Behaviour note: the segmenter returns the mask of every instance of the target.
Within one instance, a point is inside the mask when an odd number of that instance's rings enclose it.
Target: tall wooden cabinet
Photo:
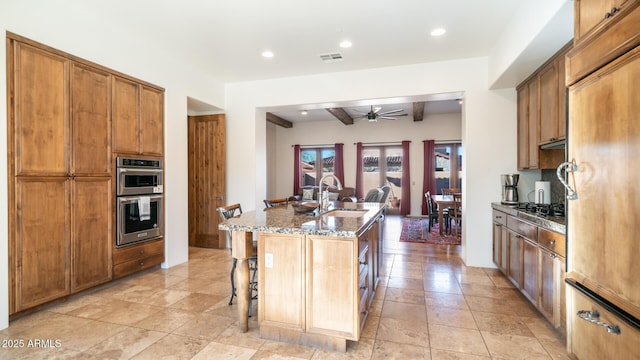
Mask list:
[[[162,120],[163,98],[162,91],[140,83],[135,86],[141,95],[132,95],[136,100],[127,111],[113,103],[115,75],[107,69],[14,34],[7,33],[8,128],[9,238],[10,294],[9,313],[13,314],[88,288],[110,281],[113,277],[113,254],[115,243],[115,187],[112,143],[121,144],[120,138],[113,138],[112,110],[135,113],[150,141],[142,141],[137,137],[123,143],[133,142],[142,151],[162,155]]]
[[[10,302],[10,313],[32,307],[70,293],[108,281],[111,277],[110,263],[112,230],[111,162],[109,101],[110,87],[108,74],[76,63],[62,56],[13,40],[7,46],[11,57],[9,76],[12,104],[9,126],[10,178],[10,234],[11,288],[14,294]]]

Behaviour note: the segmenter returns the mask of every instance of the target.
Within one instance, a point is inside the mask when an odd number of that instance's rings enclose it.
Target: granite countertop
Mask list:
[[[566,218],[562,217],[546,216],[534,214],[518,210],[516,205],[506,205],[499,203],[491,203],[492,208],[510,215],[530,222],[540,227],[563,234],[566,234]]]
[[[368,211],[361,217],[337,217],[326,214],[320,216],[296,213],[291,205],[273,207],[268,209],[246,212],[239,216],[227,220],[219,224],[219,230],[252,231],[274,233],[297,234],[346,237],[357,237],[373,222],[386,206],[378,203],[331,202],[328,209],[364,210]]]

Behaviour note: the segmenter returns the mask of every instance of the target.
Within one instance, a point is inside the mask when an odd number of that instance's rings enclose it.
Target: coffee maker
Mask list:
[[[513,174],[509,175],[501,175],[501,178],[503,186],[502,195],[502,199],[501,203],[511,205],[517,205],[519,201],[518,200],[518,191],[517,186],[519,178],[519,174]]]

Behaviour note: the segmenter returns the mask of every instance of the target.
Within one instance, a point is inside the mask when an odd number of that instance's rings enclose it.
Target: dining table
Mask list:
[[[432,195],[432,200],[437,204],[438,210],[438,214],[439,234],[443,236],[443,228],[444,230],[443,222],[443,218],[444,210],[450,207],[454,206],[454,198],[453,194],[448,195]]]

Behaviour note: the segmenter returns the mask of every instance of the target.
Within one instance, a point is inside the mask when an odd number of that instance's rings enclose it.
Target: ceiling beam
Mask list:
[[[272,113],[268,112],[266,114],[266,118],[267,122],[286,128],[292,128],[294,124],[290,121],[284,119]]]
[[[421,121],[423,120],[425,103],[424,101],[420,102],[413,102],[413,118],[414,122]]]
[[[354,123],[354,119],[342,108],[327,108],[326,110],[339,120],[346,125],[353,125]]]

